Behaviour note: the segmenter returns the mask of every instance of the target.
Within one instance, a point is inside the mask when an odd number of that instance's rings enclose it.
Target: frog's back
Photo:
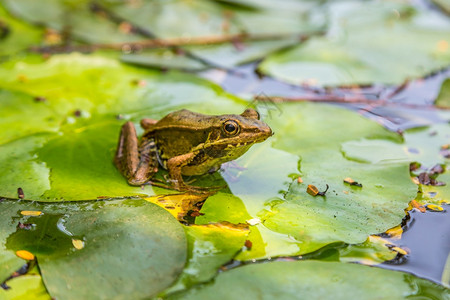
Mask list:
[[[183,109],[169,114],[156,123],[155,126],[146,133],[147,136],[152,136],[155,140],[160,155],[162,159],[168,159],[175,156],[187,153],[193,148],[206,141],[210,135],[211,129],[217,121],[218,116],[209,116]]]

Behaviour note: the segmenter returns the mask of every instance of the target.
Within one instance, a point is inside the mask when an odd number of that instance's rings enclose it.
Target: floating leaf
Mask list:
[[[178,279],[176,283],[164,293],[172,293],[179,290],[184,289],[198,283],[206,282],[215,277],[219,268],[223,265],[228,262],[240,251],[244,244],[249,231],[245,226],[239,226],[223,223],[205,225],[192,225],[185,228],[188,240],[189,256],[187,264],[183,272]]]
[[[36,255],[45,285],[51,296],[60,299],[67,298],[100,299],[123,298],[141,298],[154,296],[174,282],[182,270],[186,259],[186,238],[181,225],[169,214],[162,209],[143,200],[113,201],[58,205],[41,205],[24,202],[20,203],[5,201],[0,203],[1,210],[5,219],[12,223],[23,222],[36,224],[34,230],[13,229],[7,239],[6,246],[10,250],[24,249]],[[45,214],[39,217],[27,216],[19,217],[16,211],[32,207],[41,209]],[[84,241],[84,249],[74,250],[73,239]]]
[[[446,299],[450,299],[450,294],[449,290],[431,282],[409,274],[354,264],[347,264],[331,262],[307,261],[299,261],[297,262],[275,262],[247,265],[219,274],[213,283],[194,288],[187,292],[174,296],[169,299],[210,299],[212,294],[217,299],[235,299],[243,297],[250,299],[262,298],[295,299],[299,297],[306,299],[351,299],[355,298],[362,299],[372,299],[375,294],[377,298],[396,299],[403,299],[407,297],[414,297]]]
[[[450,21],[436,12],[417,10],[411,6],[388,1],[378,2],[374,1],[362,3],[358,1],[345,1],[330,4],[328,8],[331,16],[331,26],[326,36],[309,39],[306,43],[291,49],[274,54],[265,59],[259,68],[264,73],[295,84],[308,83],[329,86],[382,83],[391,84],[400,84],[409,78],[417,78],[447,66],[450,62]]]

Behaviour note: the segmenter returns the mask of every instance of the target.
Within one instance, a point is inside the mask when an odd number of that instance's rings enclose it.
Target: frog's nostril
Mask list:
[[[264,128],[260,128],[260,131],[266,135],[271,136],[273,135],[273,132],[270,127],[262,127]]]

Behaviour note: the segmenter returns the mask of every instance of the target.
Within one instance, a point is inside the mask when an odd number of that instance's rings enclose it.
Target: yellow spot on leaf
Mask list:
[[[43,214],[41,211],[21,211],[21,214],[25,216],[39,216]]]
[[[432,204],[429,204],[425,207],[428,209],[434,211],[443,211],[444,209],[440,206]]]
[[[407,252],[406,250],[401,248],[397,246],[396,246],[391,249],[403,255],[407,255],[408,254],[408,250]]]
[[[84,241],[77,239],[72,239],[72,243],[74,247],[78,250],[80,250],[84,248]]]
[[[17,79],[18,81],[23,83],[28,81],[28,79],[26,75],[21,74],[19,75],[18,75]]]
[[[417,202],[416,200],[412,200],[410,203],[412,207],[417,209],[421,212],[424,213],[426,211],[425,207],[424,207]]]
[[[145,200],[153,203],[165,209],[180,221],[183,221],[188,212],[199,212],[199,209],[196,205],[205,200],[210,195],[206,194],[182,193],[184,194],[176,194],[162,195],[145,198]]]
[[[352,178],[348,177],[344,179],[344,183],[345,182],[350,184],[354,182],[354,180]]]
[[[25,250],[18,250],[17,252],[16,250],[16,255],[20,258],[27,260],[34,260],[35,256],[30,252]]]
[[[447,41],[443,40],[442,40],[437,43],[437,50],[440,52],[444,52],[448,51],[449,47],[449,43]]]
[[[402,235],[403,231],[403,230],[401,226],[402,225],[398,225],[398,226],[391,228],[386,231],[386,235],[387,234],[392,238],[396,239],[400,239]]]

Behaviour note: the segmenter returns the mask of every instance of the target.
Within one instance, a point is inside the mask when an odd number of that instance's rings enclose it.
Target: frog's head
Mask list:
[[[210,143],[205,143],[218,151],[217,156],[226,156],[230,160],[237,158],[248,150],[253,144],[261,142],[273,135],[271,128],[265,123],[259,119],[259,113],[253,109],[248,108],[241,115],[220,115],[215,128],[210,137]]]

